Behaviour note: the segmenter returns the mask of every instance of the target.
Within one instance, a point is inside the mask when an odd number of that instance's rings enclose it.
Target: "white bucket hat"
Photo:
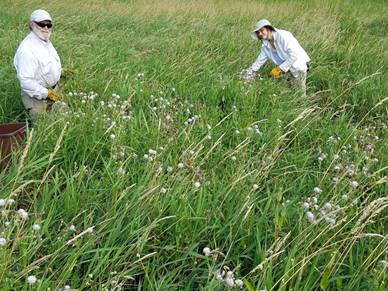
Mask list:
[[[46,20],[47,21],[52,21],[52,19],[50,15],[47,11],[40,9],[33,11],[30,17],[30,21],[39,22]]]
[[[267,19],[260,19],[255,25],[254,29],[251,33],[252,38],[256,40],[258,39],[258,37],[256,33],[257,31],[266,26],[268,26],[273,30],[275,30],[273,26],[271,24]]]

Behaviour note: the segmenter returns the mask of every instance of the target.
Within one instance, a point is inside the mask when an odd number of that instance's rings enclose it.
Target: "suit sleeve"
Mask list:
[[[279,65],[279,67],[282,71],[287,72],[297,59],[298,42],[292,34],[289,35],[289,36],[281,38],[280,43],[283,47],[284,51],[286,51],[288,56],[289,56],[283,63]]]
[[[47,98],[48,90],[43,86],[38,83],[35,78],[36,72],[38,69],[38,65],[35,59],[30,53],[26,52],[18,52],[16,56],[14,62],[17,73],[17,77],[20,83],[21,89],[24,93],[26,93],[29,97],[39,99],[39,100]]]
[[[262,48],[261,51],[259,55],[253,64],[251,65],[250,69],[251,69],[256,72],[262,67],[267,60],[268,58],[264,50]]]

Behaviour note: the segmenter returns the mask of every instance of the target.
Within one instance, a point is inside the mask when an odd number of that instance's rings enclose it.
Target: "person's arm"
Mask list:
[[[20,83],[21,89],[24,93],[26,93],[29,97],[34,98],[41,100],[42,99],[46,99],[48,94],[48,89],[38,83],[38,82],[35,78],[37,68],[38,70],[38,65],[31,54],[27,52],[19,52],[15,59],[15,65],[17,72],[17,77]]]
[[[250,69],[254,72],[257,72],[264,64],[267,60],[268,59],[267,55],[264,50],[262,47],[260,54],[255,61],[251,66],[249,69]]]
[[[286,36],[282,36],[278,44],[282,46],[283,50],[287,53],[288,57],[287,58],[283,63],[279,65],[279,68],[284,72],[288,72],[290,68],[295,62],[296,61],[298,56],[297,52],[299,48],[298,43],[294,36],[290,33],[290,34]]]

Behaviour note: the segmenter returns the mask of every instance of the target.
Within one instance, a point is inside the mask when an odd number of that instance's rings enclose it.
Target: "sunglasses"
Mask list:
[[[51,28],[53,26],[51,22],[35,22],[39,27],[44,28],[44,27]]]

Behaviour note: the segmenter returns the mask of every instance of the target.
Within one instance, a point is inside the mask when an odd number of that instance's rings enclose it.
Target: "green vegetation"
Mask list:
[[[62,88],[68,108],[54,111],[29,127],[26,143],[13,157],[12,165],[0,174],[0,245],[0,290],[55,290],[68,287],[83,290],[226,290],[228,281],[219,280],[223,271],[233,271],[235,279],[242,279],[246,290],[387,290],[388,258],[387,213],[387,68],[387,6],[385,1],[199,1],[154,1],[96,0],[40,1],[2,0],[0,15],[0,122],[24,121],[25,117],[12,62],[17,46],[27,33],[26,23],[32,10],[42,8],[49,11],[55,23],[52,41],[62,59],[62,65],[76,70]],[[250,29],[258,18],[268,18],[275,26],[292,32],[313,59],[306,100],[296,96],[283,81],[276,82],[268,78],[269,64],[262,70],[262,78],[246,85],[238,81],[238,73],[253,62],[259,51],[258,43],[250,40]],[[35,276],[38,282],[29,286],[27,276]]]

